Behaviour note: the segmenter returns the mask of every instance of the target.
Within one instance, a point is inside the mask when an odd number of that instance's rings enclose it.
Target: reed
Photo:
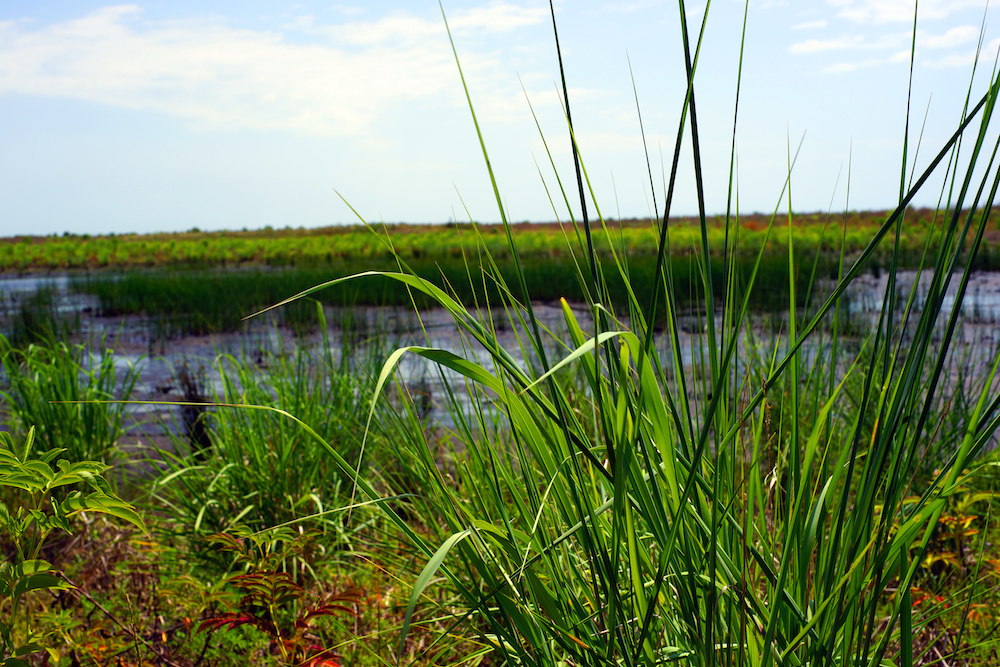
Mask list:
[[[0,303],[0,320],[6,333],[6,337],[11,346],[18,348],[24,348],[32,344],[44,344],[50,341],[68,339],[80,330],[80,319],[78,314],[68,317],[60,313],[57,307],[57,291],[52,285],[42,285],[34,292],[16,301],[12,298],[9,303]]]
[[[404,646],[411,613],[424,591],[442,576],[460,591],[463,605],[454,622],[478,632],[485,652],[497,663],[527,665],[851,665],[916,664],[915,638],[941,615],[943,606],[916,605],[912,593],[941,520],[971,476],[999,426],[996,349],[963,388],[966,398],[951,418],[943,407],[962,312],[942,308],[947,287],[956,282],[960,304],[980,253],[1000,180],[994,157],[1000,143],[987,143],[1000,82],[994,75],[986,92],[976,96],[926,170],[900,192],[899,203],[860,251],[847,258],[846,224],[837,235],[836,284],[806,311],[797,280],[811,260],[794,242],[797,219],[791,207],[771,218],[762,233],[785,237],[785,318],[775,338],[758,329],[750,307],[765,285],[766,242],[750,253],[750,265],[738,263],[748,241],[737,210],[727,211],[723,239],[710,232],[702,198],[689,285],[680,281],[668,232],[669,208],[662,212],[652,272],[639,278],[630,248],[622,248],[589,191],[584,147],[574,143],[582,216],[568,225],[565,255],[573,258],[593,323],[584,328],[564,301],[568,339],[553,341],[534,316],[529,266],[511,225],[504,221],[509,275],[481,235],[476,237],[482,264],[469,270],[497,287],[488,305],[502,307],[515,322],[525,366],[500,343],[495,319],[477,315],[479,305],[422,277],[401,252],[393,272],[371,272],[421,293],[452,314],[466,341],[488,351],[490,364],[447,350],[408,345],[388,356],[375,391],[383,391],[403,355],[419,355],[462,377],[447,390],[469,392],[473,408],[456,412],[456,434],[465,455],[452,474],[443,473],[422,436],[397,444],[421,484],[411,507],[434,534],[426,539],[332,447],[328,455],[357,481],[357,493],[375,502],[427,559],[413,589],[399,647]],[[936,216],[937,243],[918,254],[917,267],[934,275],[921,309],[914,308],[916,290],[899,294],[893,276],[908,259],[903,238],[913,196],[937,170],[947,170],[950,196]],[[684,143],[693,148],[695,184],[702,187],[694,68],[702,37],[688,32],[685,2],[679,3],[687,82],[665,200],[670,203]],[[863,327],[861,340],[846,337],[841,319],[846,291],[882,248],[892,248],[880,261],[891,275],[880,313]],[[947,659],[973,655],[996,638],[976,636],[963,620]],[[985,588],[979,579],[942,602],[968,610]],[[693,297],[698,327],[682,327],[681,308]],[[665,322],[666,353],[657,352],[654,323]],[[333,279],[293,298],[346,284]],[[921,458],[938,455],[937,469],[928,472]],[[566,350],[560,359],[548,352],[553,342]],[[615,276],[624,296],[611,298]],[[501,218],[503,198],[492,179]],[[575,369],[576,384],[563,374]]]
[[[121,403],[108,403],[117,400],[129,400],[138,380],[138,370],[129,364],[122,370],[116,366],[113,352],[104,348],[99,355],[88,351],[84,345],[64,342],[49,338],[45,344],[34,343],[24,347],[17,347],[0,335],[0,364],[6,377],[6,390],[1,392],[7,414],[15,430],[26,432],[33,425],[35,446],[39,451],[63,450],[70,461],[90,461],[109,463],[119,460],[118,443],[128,426],[127,407]]]
[[[203,439],[195,442],[189,429],[175,425],[164,430],[172,435],[172,451],[159,451],[161,471],[149,491],[157,507],[166,508],[169,518],[162,523],[200,548],[208,546],[198,538],[244,526],[259,530],[294,521],[328,534],[334,540],[347,534],[340,508],[346,495],[342,490],[349,481],[305,429],[268,410],[241,410],[217,406],[254,405],[283,409],[300,416],[347,460],[358,462],[364,428],[363,409],[371,388],[347,359],[336,359],[327,342],[325,349],[262,350],[255,356],[221,354],[211,363],[221,379],[218,388],[200,388],[198,400],[207,403],[195,414]],[[376,444],[381,436],[373,435],[371,441]],[[211,548],[202,555],[212,556]]]
[[[347,263],[324,268],[291,268],[264,271],[256,270],[134,270],[118,274],[93,274],[73,280],[72,289],[99,297],[101,315],[109,317],[146,316],[152,339],[241,331],[245,316],[322,282],[374,269],[392,271],[396,264],[380,261],[372,263]],[[497,273],[510,285],[522,280],[535,301],[557,302],[561,297],[578,304],[586,300],[586,290],[579,280],[577,259],[567,255],[523,263],[520,269],[511,259],[494,259]],[[433,308],[437,302],[419,292],[414,294],[397,281],[374,275],[362,280],[343,284],[314,296],[325,305],[339,307],[368,306]],[[470,281],[469,267],[459,258],[449,257],[447,261],[408,261],[414,274],[454,295],[464,303],[500,302],[500,288],[489,275],[480,274]],[[756,257],[737,259],[737,272],[744,281],[756,267],[759,289],[753,293],[750,303],[756,309],[779,313],[786,306],[789,287],[787,258],[766,253],[757,265]],[[627,309],[630,289],[646,300],[655,283],[656,256],[642,254],[630,257],[628,277],[618,272],[611,262],[602,269],[609,302]],[[701,267],[691,253],[670,259],[679,308],[695,308]],[[316,309],[306,303],[290,303],[277,312],[277,323],[302,334],[317,331]],[[824,255],[815,255],[795,277],[800,301],[807,294],[806,285],[814,275],[828,280],[835,275],[836,262]],[[713,257],[709,266],[715,291],[723,290],[726,275],[723,257]]]

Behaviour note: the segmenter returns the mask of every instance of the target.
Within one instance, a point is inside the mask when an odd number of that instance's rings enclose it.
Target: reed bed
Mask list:
[[[122,404],[108,404],[112,400],[129,400],[138,380],[137,369],[131,366],[117,368],[113,352],[104,348],[97,355],[82,344],[58,341],[47,331],[48,338],[45,343],[13,344],[0,334],[0,364],[6,389],[0,392],[5,413],[15,430],[25,432],[35,427],[34,441],[36,450],[65,452],[70,461],[120,462],[122,456],[116,447],[126,427],[126,407]]]
[[[477,404],[462,416],[456,435],[466,452],[458,478],[444,475],[421,441],[397,444],[422,482],[409,510],[436,528],[437,540],[421,535],[361,476],[357,494],[376,502],[427,560],[415,583],[399,646],[405,646],[410,610],[442,578],[459,591],[464,605],[455,625],[476,628],[485,654],[500,664],[539,665],[773,665],[907,665],[995,654],[995,636],[977,634],[964,616],[944,649],[920,640],[952,608],[969,610],[995,595],[995,584],[982,577],[984,540],[970,584],[933,604],[918,585],[927,581],[931,548],[971,481],[998,426],[997,373],[1000,351],[993,349],[954,429],[943,429],[947,411],[940,394],[961,313],[942,309],[946,289],[956,280],[960,304],[981,251],[1000,180],[991,123],[1000,81],[991,77],[920,177],[900,189],[899,203],[856,256],[848,259],[846,216],[841,219],[836,286],[805,316],[794,278],[788,282],[785,327],[773,346],[751,337],[749,312],[765,253],[760,245],[748,276],[737,262],[747,240],[736,209],[727,213],[724,240],[711,233],[702,207],[693,257],[699,271],[695,297],[703,301],[693,363],[683,363],[678,311],[684,301],[674,280],[668,205],[660,220],[651,289],[632,275],[632,257],[588,195],[584,149],[573,142],[581,216],[572,220],[567,251],[575,260],[594,326],[584,331],[567,305],[565,356],[552,359],[534,313],[527,266],[511,224],[504,223],[508,254],[517,269],[511,281],[483,241],[477,248],[487,280],[497,286],[500,306],[525,325],[518,343],[529,363],[525,368],[498,342],[495,320],[478,318],[455,291],[441,289],[418,274],[401,252],[394,272],[373,272],[425,295],[450,312],[468,341],[490,351],[490,367],[447,350],[409,345],[388,356],[377,389],[387,385],[403,355],[419,355],[461,376]],[[936,220],[937,244],[920,254],[918,269],[934,273],[922,310],[912,309],[915,292],[897,294],[893,276],[904,264],[910,200],[937,169],[947,170],[950,187]],[[845,292],[880,248],[888,246],[889,279],[881,311],[854,352],[839,329],[838,312]],[[695,183],[702,190],[694,67],[701,37],[688,33],[684,2],[680,5],[687,87],[665,200],[670,203],[685,134],[693,148]],[[810,265],[794,242],[797,219],[790,205],[770,219],[765,235],[784,227],[788,276]],[[665,316],[671,352],[663,361],[653,348],[653,323]],[[620,275],[627,297],[623,306],[609,297],[607,270]],[[585,380],[572,392],[559,376],[573,368]],[[928,476],[921,460],[933,450],[941,459]],[[724,257],[721,285],[713,277],[713,258]],[[336,279],[298,296],[344,284]],[[352,476],[355,471],[330,448],[330,454]],[[616,249],[609,258],[596,251],[602,243]],[[503,197],[492,179],[501,218]],[[990,493],[964,503],[992,502]]]
[[[130,271],[119,274],[94,274],[73,279],[72,290],[97,296],[100,304],[99,314],[109,318],[140,314],[152,320],[158,338],[240,331],[246,315],[271,305],[316,284],[362,271],[394,269],[394,265],[382,261],[365,264],[349,264],[323,269],[290,268],[277,270],[199,271]],[[543,260],[533,259],[520,270],[512,260],[496,260],[496,271],[510,284],[520,275],[534,300],[557,303],[562,297],[574,303],[586,302],[586,288],[579,280],[579,265],[572,257]],[[431,308],[439,305],[432,299],[384,276],[370,275],[364,279],[342,284],[313,296],[327,306],[350,307],[358,306]],[[454,262],[447,264],[423,260],[407,264],[417,276],[451,293],[464,303],[500,302],[500,288],[487,273],[469,279],[478,268]],[[751,299],[752,307],[778,314],[786,308],[789,285],[787,259],[767,255],[756,268],[760,288]],[[696,296],[700,267],[692,256],[680,256],[671,261],[680,308],[700,307]],[[316,310],[311,304],[289,303],[277,312],[279,324],[305,333],[317,330]],[[656,257],[629,257],[629,280],[646,298],[655,282]],[[810,267],[796,275],[799,299],[805,298],[807,285],[814,274],[827,279],[836,274],[836,265],[827,258],[812,257]],[[630,289],[622,275],[608,265],[603,279],[610,303],[626,307]],[[722,290],[725,273],[722,258],[712,258],[711,267],[712,284]],[[739,260],[740,275],[748,278],[757,261]]]

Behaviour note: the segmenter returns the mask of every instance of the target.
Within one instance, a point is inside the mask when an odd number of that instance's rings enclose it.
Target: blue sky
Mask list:
[[[0,13],[0,234],[107,233],[329,225],[357,221],[339,193],[368,221],[444,222],[451,218],[488,222],[500,219],[438,6],[434,1],[370,1],[365,3],[180,1],[111,5],[94,2],[8,2]],[[739,206],[742,212],[771,211],[777,204],[791,151],[805,137],[792,179],[792,206],[801,212],[845,207],[848,157],[852,156],[850,208],[889,208],[897,202],[914,6],[907,0],[754,0],[750,1],[737,134]],[[668,166],[685,88],[677,2],[596,2],[564,0],[555,4],[577,136],[600,209],[608,217],[648,216],[653,206],[629,69],[630,60],[652,164],[655,196],[663,207],[661,157]],[[558,72],[547,2],[445,0],[445,8],[506,208],[514,221],[568,218],[525,95],[532,104],[565,185],[573,187],[569,145],[555,87]],[[917,168],[926,163],[954,128],[961,112],[984,19],[983,58],[972,90],[982,95],[996,54],[1000,14],[980,0],[921,0],[912,99],[911,140],[915,143],[927,111]],[[743,1],[715,0],[710,7],[696,87],[709,212],[725,211]],[[697,211],[688,147],[673,210],[680,215]],[[917,201],[933,206],[942,183],[935,178]],[[691,22],[701,21],[703,2],[689,6]]]

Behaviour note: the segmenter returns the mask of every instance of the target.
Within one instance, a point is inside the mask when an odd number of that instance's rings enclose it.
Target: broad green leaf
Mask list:
[[[68,498],[62,503],[62,507],[69,513],[88,511],[108,514],[132,524],[142,531],[147,532],[142,518],[136,511],[133,506],[116,497],[107,495],[97,490],[85,497],[78,493]]]
[[[41,572],[39,573],[27,575],[18,581],[13,590],[12,597],[19,597],[30,591],[41,589],[61,590],[68,589],[69,585],[59,577],[48,573]]]

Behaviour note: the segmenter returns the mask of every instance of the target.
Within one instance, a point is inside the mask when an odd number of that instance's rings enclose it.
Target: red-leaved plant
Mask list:
[[[305,590],[286,572],[277,571],[276,565],[294,550],[298,535],[292,532],[279,534],[270,531],[264,535],[243,531],[238,537],[224,532],[208,538],[224,549],[236,553],[236,562],[247,564],[247,573],[230,576],[226,582],[244,592],[236,611],[205,619],[200,623],[198,631],[230,630],[248,624],[269,637],[271,654],[280,656],[281,663],[290,667],[342,667],[333,651],[317,643],[316,635],[310,632],[313,622],[318,618],[342,613],[357,616],[355,608],[362,600],[361,592],[355,588],[309,600]],[[280,610],[294,605],[297,609],[293,619],[282,624]],[[280,553],[274,548],[276,544],[283,544],[284,548]]]

